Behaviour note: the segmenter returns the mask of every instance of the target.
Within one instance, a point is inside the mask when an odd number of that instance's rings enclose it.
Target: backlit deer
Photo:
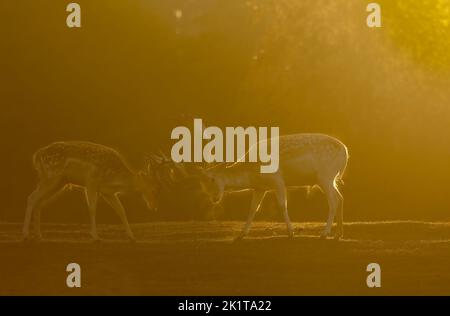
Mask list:
[[[205,190],[212,198],[213,202],[217,203],[221,201],[225,192],[233,191],[252,190],[253,193],[250,212],[246,224],[237,239],[241,239],[248,234],[255,215],[259,209],[266,193],[271,190],[275,193],[278,204],[283,210],[289,236],[293,237],[294,231],[288,215],[287,198],[287,188],[304,187],[310,188],[316,186],[320,187],[328,199],[329,211],[327,224],[321,236],[324,238],[331,235],[331,228],[337,212],[337,229],[334,237],[339,240],[343,235],[343,197],[338,189],[338,184],[341,180],[345,170],[349,156],[347,148],[342,142],[330,136],[322,134],[296,134],[279,137],[279,170],[274,173],[260,173],[259,163],[237,162],[229,166],[221,164],[208,169],[202,169],[200,179]]]
[[[130,228],[125,211],[119,199],[118,194],[132,192],[139,192],[144,199],[149,209],[156,209],[158,196],[161,184],[157,177],[157,165],[163,165],[162,160],[157,161],[153,158],[145,171],[136,172],[129,166],[119,152],[111,148],[101,145],[88,142],[74,142],[56,142],[37,150],[33,156],[33,164],[39,176],[39,182],[36,189],[29,195],[23,229],[23,235],[25,239],[30,239],[30,223],[33,216],[36,238],[41,239],[40,224],[41,209],[49,200],[65,189],[74,187],[80,188],[84,191],[90,215],[91,235],[95,241],[99,239],[96,227],[96,213],[97,201],[100,196],[116,211],[124,226],[129,240],[135,240]]]

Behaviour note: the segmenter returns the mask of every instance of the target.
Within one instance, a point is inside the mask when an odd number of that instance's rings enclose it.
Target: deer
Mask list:
[[[329,208],[327,224],[321,234],[321,238],[326,238],[330,236],[333,223],[337,213],[337,228],[335,234],[335,239],[341,239],[344,233],[343,220],[343,197],[337,185],[343,183],[342,178],[346,169],[349,156],[347,147],[339,140],[331,136],[323,134],[293,134],[279,137],[279,169],[273,173],[260,173],[259,163],[250,163],[241,158],[232,164],[220,163],[210,168],[196,167],[193,172],[197,175],[204,190],[210,197],[212,202],[216,204],[221,202],[225,193],[250,190],[252,194],[250,211],[245,225],[235,241],[241,240],[248,234],[255,215],[260,209],[265,196],[269,192],[275,193],[278,206],[282,209],[289,237],[294,237],[294,230],[288,214],[287,189],[305,187],[309,190],[314,187],[319,187],[324,193],[327,199]],[[252,146],[246,154],[247,156]],[[268,141],[267,139],[260,142]]]
[[[116,150],[106,146],[94,143],[82,141],[63,141],[52,143],[39,149],[33,154],[32,161],[34,168],[37,172],[39,180],[37,187],[28,197],[23,228],[23,240],[31,240],[30,231],[30,223],[33,217],[35,232],[35,239],[39,241],[42,237],[40,226],[41,211],[44,205],[55,198],[62,192],[68,189],[78,189],[83,190],[88,207],[90,219],[90,234],[94,241],[99,241],[96,224],[96,210],[99,197],[103,198],[116,212],[124,226],[127,237],[131,241],[136,241],[128,222],[125,210],[119,198],[119,194],[134,192],[140,193],[144,200],[148,209],[156,210],[158,206],[158,196],[162,186],[159,170],[168,160],[158,155],[152,155],[143,171],[136,171],[130,167],[122,155]]]

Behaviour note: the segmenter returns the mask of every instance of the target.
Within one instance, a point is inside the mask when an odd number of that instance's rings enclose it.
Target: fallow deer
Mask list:
[[[146,170],[138,172],[131,168],[119,152],[111,148],[90,142],[72,141],[65,142],[55,142],[36,151],[33,156],[33,165],[38,174],[39,180],[37,187],[28,198],[27,206],[23,229],[23,235],[26,240],[30,238],[30,223],[33,216],[36,238],[41,239],[40,222],[41,209],[46,203],[60,192],[68,188],[80,188],[84,191],[90,215],[91,235],[94,240],[99,240],[96,227],[96,214],[97,202],[100,195],[116,212],[124,226],[129,239],[134,241],[134,236],[130,228],[125,211],[118,196],[120,193],[138,192],[142,195],[149,209],[157,209],[158,192],[161,188],[161,184],[156,175],[156,165],[161,165],[162,161],[151,160]]]
[[[255,215],[258,211],[267,192],[272,191],[276,194],[278,205],[282,208],[289,236],[293,238],[294,232],[288,213],[287,200],[287,189],[295,187],[310,187],[317,186],[321,188],[328,200],[329,212],[327,224],[321,236],[325,238],[331,234],[331,228],[337,212],[337,227],[335,238],[339,240],[343,235],[343,197],[338,188],[338,184],[342,179],[346,168],[349,155],[347,148],[342,142],[335,138],[324,134],[293,134],[279,137],[279,170],[274,173],[260,173],[259,163],[240,162],[246,159],[241,159],[231,165],[220,164],[208,169],[201,169],[200,176],[201,183],[205,190],[212,198],[213,202],[217,203],[221,201],[225,192],[248,190],[253,190],[251,209],[246,223],[242,231],[236,240],[240,240],[248,234]]]

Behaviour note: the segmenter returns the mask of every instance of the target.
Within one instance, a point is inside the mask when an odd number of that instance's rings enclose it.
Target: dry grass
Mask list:
[[[301,295],[324,294],[328,295],[435,294],[441,295],[450,294],[450,223],[400,222],[358,222],[346,224],[346,238],[340,242],[318,239],[323,223],[304,223],[295,225],[298,229],[297,237],[290,241],[286,236],[284,223],[256,222],[248,239],[236,244],[231,242],[244,223],[238,222],[188,222],[139,224],[133,225],[138,243],[128,243],[120,226],[110,225],[99,225],[100,234],[105,240],[100,243],[92,243],[89,238],[87,225],[43,224],[44,241],[37,243],[20,243],[20,224],[0,223],[0,294],[109,295]],[[78,262],[82,268],[82,289],[68,289],[65,285],[65,267],[70,262]],[[367,263],[378,262],[382,268],[382,289],[368,289],[365,284]]]

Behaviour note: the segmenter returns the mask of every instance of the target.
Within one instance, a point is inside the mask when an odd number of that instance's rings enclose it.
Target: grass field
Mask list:
[[[187,222],[136,224],[132,226],[138,243],[128,243],[120,225],[99,225],[99,232],[104,241],[95,244],[89,240],[88,225],[43,224],[44,239],[39,243],[21,243],[21,224],[0,223],[0,295],[7,295],[249,295],[380,295],[401,294],[424,295],[450,295],[450,223],[439,223],[399,221],[395,222],[357,222],[345,224],[345,238],[338,242],[332,239],[322,240],[318,238],[324,223],[296,223],[297,233],[295,238],[291,240],[286,237],[284,223],[255,222],[248,239],[238,243],[232,243],[232,239],[242,227],[243,222]],[[82,287],[78,289],[66,288],[66,265],[71,262],[80,263],[82,271]],[[380,263],[382,271],[382,288],[370,289],[366,287],[366,266],[372,262]]]

